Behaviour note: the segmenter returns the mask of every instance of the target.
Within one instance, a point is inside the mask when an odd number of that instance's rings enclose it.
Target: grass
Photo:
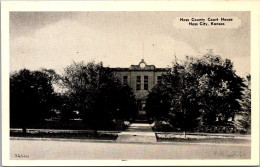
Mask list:
[[[114,132],[98,132],[98,134],[96,135],[94,135],[93,131],[67,131],[44,131],[29,131],[25,134],[18,130],[11,130],[10,135],[12,137],[20,137],[45,138],[60,138],[79,139],[90,139],[109,140],[116,140],[118,136],[118,133]]]
[[[212,135],[208,134],[209,135],[201,134],[203,135],[197,134],[187,134],[186,138],[183,137],[185,136],[180,134],[166,133],[156,133],[156,138],[158,142],[182,142],[205,143],[250,143],[251,141],[250,139],[246,138],[237,138],[233,136]]]

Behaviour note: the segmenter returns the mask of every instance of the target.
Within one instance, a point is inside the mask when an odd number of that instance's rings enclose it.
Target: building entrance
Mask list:
[[[138,111],[136,119],[139,120],[147,120],[146,111],[145,112],[146,101],[144,100],[137,100],[137,103]]]

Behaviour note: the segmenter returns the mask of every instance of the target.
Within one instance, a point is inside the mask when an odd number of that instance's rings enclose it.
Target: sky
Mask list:
[[[25,68],[32,70],[36,70],[42,68],[48,68],[55,69],[58,73],[62,72],[63,68],[75,62],[84,61],[86,63],[93,60],[96,62],[102,61],[104,66],[115,67],[129,67],[138,64],[143,57],[147,64],[159,67],[170,67],[175,55],[181,61],[186,55],[191,56],[198,57],[204,53],[209,49],[213,49],[214,53],[219,55],[223,58],[228,58],[234,63],[234,67],[238,75],[243,76],[250,73],[250,12],[10,12],[10,71],[13,72]],[[233,28],[191,28],[187,29],[176,26],[174,20],[179,17],[236,17],[241,20],[241,25]]]

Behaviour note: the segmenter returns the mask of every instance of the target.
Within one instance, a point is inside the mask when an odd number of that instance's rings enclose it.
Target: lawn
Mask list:
[[[98,135],[94,135],[94,132],[90,130],[43,130],[37,129],[39,130],[27,130],[27,133],[25,134],[22,133],[22,130],[11,130],[10,132],[10,136],[13,137],[22,137],[49,138],[61,138],[80,139],[91,139],[110,140],[116,140],[118,136],[118,133],[116,132],[105,132],[101,131],[96,134]]]
[[[156,133],[156,138],[158,142],[189,142],[200,143],[198,142],[207,143],[250,143],[251,141],[251,140],[250,136],[236,135],[217,134],[207,134],[203,133],[203,134],[198,133],[192,134],[186,134],[186,139],[185,136],[183,134],[179,133]]]

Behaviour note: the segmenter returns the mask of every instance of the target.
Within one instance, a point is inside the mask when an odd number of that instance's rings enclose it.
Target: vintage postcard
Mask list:
[[[110,165],[124,166],[129,165],[156,165],[198,166],[259,165],[259,78],[260,10],[258,1],[202,1],[194,2],[148,1],[137,2],[133,1],[117,2],[107,1],[71,2],[33,2],[3,1],[1,7],[1,35],[2,45],[1,49],[2,103],[2,157],[4,166],[72,166],[79,165],[83,166]]]

